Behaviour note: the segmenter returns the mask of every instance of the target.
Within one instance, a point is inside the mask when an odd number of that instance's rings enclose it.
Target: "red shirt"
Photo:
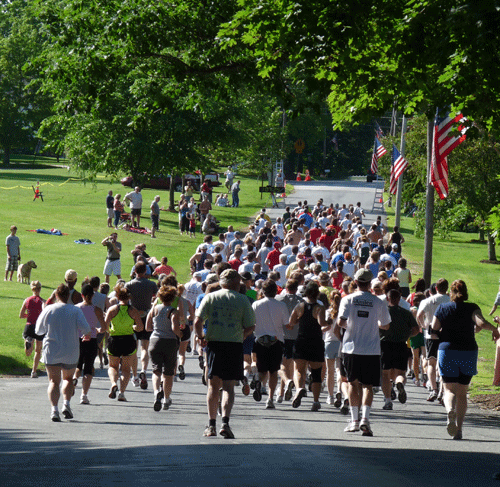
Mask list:
[[[242,265],[242,261],[236,258],[233,259],[229,261],[228,262],[232,269],[238,271],[239,267]]]
[[[41,314],[43,305],[43,300],[38,296],[32,296],[28,298],[27,297],[26,302],[26,309],[28,316],[27,323],[32,325],[36,324],[37,318]]]
[[[279,264],[279,256],[281,255],[281,251],[277,249],[274,249],[268,253],[267,259],[269,259],[269,268],[272,270],[274,266]]]
[[[312,244],[317,245],[317,239],[320,238],[323,232],[321,228],[317,228],[315,227],[311,229],[310,228],[309,234],[310,232],[310,240],[314,243]]]

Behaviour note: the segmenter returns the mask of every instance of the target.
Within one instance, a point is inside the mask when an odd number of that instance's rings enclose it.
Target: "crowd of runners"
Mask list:
[[[477,305],[467,302],[467,287],[464,281],[440,279],[428,288],[422,278],[414,282],[404,256],[404,238],[396,227],[389,233],[379,217],[367,226],[362,205],[324,205],[322,199],[312,206],[305,201],[287,209],[273,222],[264,209],[245,233],[231,228],[217,236],[206,235],[188,262],[192,277],[187,283],[180,283],[166,256],[159,260],[148,255],[144,243],[131,250],[134,263],[131,280],[121,279],[120,248],[116,232],[101,242],[108,250],[104,284],[97,275],[83,282],[78,292],[76,271],[67,270],[64,281],[46,302],[40,296],[40,282],[31,282],[33,295],[24,302],[19,316],[28,320],[24,332],[26,355],[34,354],[32,377],[36,378],[40,358],[47,367],[52,421],[61,421],[58,406],[61,389],[63,397],[62,416],[73,418],[70,402],[81,377],[80,404],[88,404],[96,359],[101,368],[107,366],[110,381],[109,398],[125,402],[128,384],[153,392],[152,404],[155,412],[171,408],[174,382],[185,379],[186,353],[198,356],[201,380],[207,387],[208,423],[203,436],[217,436],[216,417],[221,416],[220,436],[235,438],[229,423],[236,390],[262,403],[271,410],[290,402],[292,408],[299,408],[304,397],[312,395],[312,412],[321,409],[323,400],[350,418],[344,432],[373,436],[370,418],[374,392],[383,394],[383,410],[390,410],[407,400],[407,382],[429,389],[428,402],[441,402],[446,409],[448,433],[455,439],[462,439],[462,427],[467,405],[467,387],[476,371],[477,349],[474,333],[483,329],[491,330],[494,341],[499,339],[498,329],[484,319]],[[119,278],[112,290],[107,282],[112,274]]]

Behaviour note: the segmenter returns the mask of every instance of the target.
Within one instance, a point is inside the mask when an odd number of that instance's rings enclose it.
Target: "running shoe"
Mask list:
[[[105,352],[103,355],[103,361],[105,366],[107,366],[109,364],[109,360],[107,355]]]
[[[208,437],[217,436],[217,432],[216,431],[215,426],[207,426],[203,434],[204,437]]]
[[[428,402],[434,402],[437,398],[438,394],[437,391],[431,391],[427,399]]]
[[[197,350],[195,349],[193,349],[192,354],[192,356],[198,356],[199,354]]]
[[[250,383],[250,387],[253,391],[255,389],[256,379],[254,374]]]
[[[333,404],[335,408],[340,408],[340,407],[342,403],[342,395],[340,391],[338,392],[337,392],[335,396],[335,400]]]
[[[117,385],[113,385],[110,389],[108,396],[111,399],[115,399],[117,395],[117,391],[118,389]]]
[[[382,408],[384,410],[393,410],[393,403],[391,402],[386,402]]]
[[[156,412],[160,411],[162,406],[161,403],[161,402],[163,398],[163,390],[162,392],[161,390],[157,392],[156,395],[153,407],[154,411],[156,411]]]
[[[372,432],[369,420],[366,418],[362,418],[360,424],[360,428],[362,432],[362,436],[373,437],[373,432]]]
[[[33,338],[29,337],[25,339],[25,350],[27,351],[31,349],[33,345]]]
[[[60,416],[58,411],[53,411],[51,414],[51,420],[54,422],[61,422]]]
[[[334,396],[328,396],[327,399],[327,404],[332,405],[333,405],[335,401]]]
[[[248,381],[248,380],[245,376],[242,381],[242,393],[243,395],[248,396],[250,392],[250,387]]]
[[[321,403],[318,401],[313,401],[312,408],[311,406],[311,411],[313,411],[315,412],[320,410],[321,408]]]
[[[398,392],[398,398],[399,402],[403,404],[406,402],[407,398],[407,394],[404,387],[404,384],[400,382],[399,381],[396,385]]]
[[[307,396],[307,393],[305,389],[303,388],[302,388],[297,391],[297,394],[293,400],[292,405],[293,408],[297,408],[300,407],[302,398]]]
[[[262,385],[261,388],[261,394],[264,395],[268,395],[267,389],[265,385]]]
[[[273,399],[272,398],[268,398],[266,402],[266,409],[276,409],[274,403]]]
[[[381,388],[376,386],[372,388],[373,392],[373,394],[377,394],[380,390],[380,389]]]
[[[394,383],[391,388],[391,399],[392,401],[396,400],[397,396],[396,392],[394,388]]]
[[[447,431],[450,436],[455,437],[456,434],[457,436],[458,429],[456,421],[456,414],[455,410],[450,410],[447,415]]]
[[[205,368],[203,368],[202,377],[201,375],[202,384],[205,386],[207,386],[207,383],[205,375]]]
[[[183,365],[179,365],[179,378],[180,380],[184,380],[186,376],[185,370]]]
[[[346,399],[344,399],[343,404],[340,409],[340,413],[344,415],[347,415],[349,412],[349,401],[346,397]]]
[[[162,406],[163,410],[168,410],[172,403],[172,399],[170,398],[166,398],[168,399],[163,399]]]
[[[420,380],[415,380],[414,384],[415,384],[416,387],[420,387],[421,383],[420,384]]]
[[[87,395],[82,394],[80,400],[80,404],[90,404],[90,402]]]
[[[226,439],[234,439],[235,437],[229,425],[230,424],[223,423],[225,424],[222,424],[219,434],[225,438]]]
[[[283,401],[284,397],[280,395],[279,395],[277,396],[276,397],[276,402],[281,404]]]
[[[62,409],[62,414],[65,418],[66,419],[73,419],[73,414],[69,405],[64,405]]]
[[[453,438],[453,440],[461,440],[463,439],[462,432],[461,430],[457,430],[457,432]]]
[[[118,396],[117,400],[121,402],[127,402],[127,400],[123,392],[120,392],[118,395]]]
[[[204,370],[204,359],[202,355],[201,354],[198,358],[199,364],[200,369]]]
[[[189,342],[186,348],[186,352],[188,353],[191,353],[192,352],[192,348],[190,343]]]
[[[141,372],[139,375],[140,383],[140,388],[144,390],[146,390],[148,386],[148,384],[146,374],[145,372]]]
[[[134,386],[135,387],[139,387],[140,385],[140,379],[138,377],[134,377],[132,380],[132,382]]]
[[[286,383],[286,388],[284,396],[285,401],[290,401],[292,397],[293,393],[292,391],[293,391],[294,384],[292,380],[289,380],[287,384]]]
[[[31,373],[31,377],[32,379],[37,378],[38,378],[38,375],[36,371],[32,371]]]
[[[350,421],[344,430],[344,432],[358,432],[360,429],[360,425],[359,421]]]
[[[261,401],[262,397],[262,390],[261,392],[262,386],[261,381],[257,380],[256,379],[255,383],[253,395],[254,400],[258,402]]]

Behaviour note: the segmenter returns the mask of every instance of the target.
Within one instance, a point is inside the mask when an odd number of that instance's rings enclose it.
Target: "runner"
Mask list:
[[[369,419],[370,411],[373,400],[373,386],[380,387],[380,344],[379,329],[388,330],[391,320],[387,305],[369,291],[373,274],[367,269],[359,269],[354,277],[359,290],[341,299],[338,324],[341,328],[345,328],[342,349],[344,366],[349,385],[348,390],[351,415],[351,420],[344,432],[356,432],[361,429],[364,436],[373,436]],[[361,422],[359,418],[359,411],[362,405],[362,413]],[[359,390],[360,385],[362,390],[362,397]]]
[[[243,339],[255,330],[255,315],[247,297],[239,293],[240,283],[240,275],[232,269],[227,269],[220,276],[221,290],[206,295],[197,311],[194,325],[196,334],[206,348],[208,372],[208,380],[207,403],[209,423],[204,432],[204,437],[216,436],[216,418],[219,399],[219,388],[223,388],[223,394],[221,406],[222,414],[222,426],[218,434],[227,439],[233,439],[234,435],[229,425],[230,414],[234,403],[234,382],[243,378]],[[206,335],[203,334],[203,324],[206,319]]]

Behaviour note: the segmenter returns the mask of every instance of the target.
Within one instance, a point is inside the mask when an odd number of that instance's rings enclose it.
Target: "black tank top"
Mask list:
[[[312,314],[313,310],[317,303],[312,304],[305,302],[304,305],[304,312],[299,321],[299,328],[298,332],[297,339],[310,340],[322,340],[323,336],[322,335],[321,327],[316,319]]]

